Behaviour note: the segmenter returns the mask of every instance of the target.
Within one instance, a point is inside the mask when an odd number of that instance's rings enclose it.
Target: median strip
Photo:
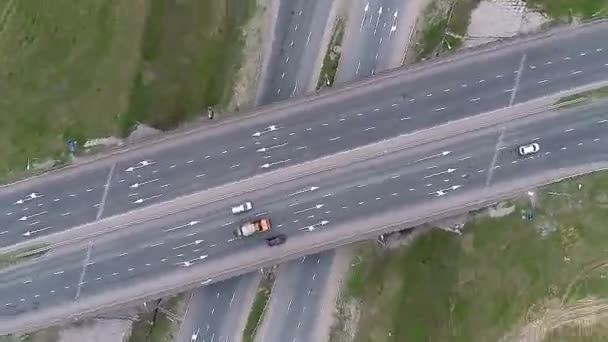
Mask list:
[[[254,342],[256,334],[263,320],[269,301],[272,290],[274,286],[275,277],[274,272],[270,271],[265,276],[259,283],[255,298],[243,333],[243,342]]]
[[[331,40],[324,58],[320,76],[317,85],[317,90],[326,87],[333,87],[334,82],[341,56],[342,41],[344,35],[345,21],[341,18],[337,18]]]
[[[29,247],[6,253],[0,255],[0,269],[2,269],[30,260],[41,257],[48,251],[44,249],[44,245],[40,244],[40,245]]]

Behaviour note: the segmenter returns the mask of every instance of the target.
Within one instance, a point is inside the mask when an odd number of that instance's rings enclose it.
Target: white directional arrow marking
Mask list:
[[[396,20],[397,22],[398,11],[395,11],[394,15],[393,16],[393,22],[391,28],[389,32],[389,40],[393,32],[395,32],[397,29]]]
[[[265,152],[272,149],[282,147],[287,145],[289,143],[283,143],[283,144],[271,146],[269,147],[263,147],[255,151],[260,152]]]
[[[44,211],[32,215],[26,216],[24,216],[18,219],[20,221],[25,221],[33,217],[34,217],[47,214],[48,212],[49,211]]]
[[[287,195],[288,197],[296,195],[310,191],[314,191],[318,189],[319,189],[319,187],[313,186],[310,187],[296,192]]]
[[[151,165],[155,164],[155,162],[146,160],[143,160],[136,165],[138,166],[132,166],[124,170],[127,172],[131,172],[137,169],[145,167]]]
[[[369,9],[369,2],[365,5],[364,10],[364,15],[361,21],[360,28],[360,32],[361,32],[364,25],[365,20],[367,13],[367,12]]]
[[[199,221],[192,221],[183,225],[178,226],[165,230],[162,231],[167,232],[168,232],[183,228],[196,225],[197,224],[201,222]]]
[[[50,226],[47,227],[31,231],[27,231],[27,232],[22,234],[23,236],[28,237],[34,234],[47,230],[53,228]]]
[[[382,14],[382,5],[379,9],[378,13],[378,17],[377,22],[374,29],[374,37],[376,34],[377,29],[379,22],[380,18]]]
[[[436,154],[424,157],[414,161],[413,163],[424,161],[429,159],[437,157],[446,156],[452,153],[451,151],[443,151],[443,152]]]
[[[260,168],[268,168],[275,165],[285,163],[291,160],[292,159],[285,159],[287,160],[277,161],[279,162],[268,163],[261,165]]]
[[[45,196],[35,192],[32,192],[26,196],[26,198],[18,200],[13,204],[22,204],[33,199],[40,198],[44,197]]]
[[[303,212],[307,212],[308,211],[322,208],[325,205],[323,204],[318,204],[314,206],[309,208],[304,209],[294,212],[294,214],[298,214]]]
[[[151,196],[146,198],[140,198],[134,201],[133,203],[136,204],[140,204],[146,201],[162,196],[162,194],[158,194],[160,195]]]
[[[463,186],[461,185],[455,185],[448,188],[443,189],[430,193],[429,194],[429,195],[433,195],[442,196],[446,194],[450,191],[455,190]]]
[[[254,137],[259,137],[264,134],[270,132],[278,130],[278,127],[275,125],[269,125],[265,130],[256,132],[253,134],[251,135]]]
[[[157,179],[154,179],[140,183],[135,183],[129,186],[131,188],[137,188],[144,185],[155,182],[161,179],[159,178],[155,178]]]
[[[186,267],[187,267],[191,266],[194,262],[206,259],[209,256],[207,255],[202,255],[197,258],[192,259],[184,262],[181,264]]]
[[[432,174],[425,176],[424,175],[424,179],[430,178],[436,176],[444,174],[449,174],[457,170],[458,169],[446,169],[448,170]]]
[[[179,249],[193,245],[197,245],[205,241],[203,240],[195,240],[195,241],[190,243],[179,246],[172,248],[172,250],[176,250]]]
[[[305,230],[310,232],[316,230],[318,227],[323,226],[329,223],[329,221],[325,220],[322,221],[317,223],[306,227],[299,228],[298,230]]]

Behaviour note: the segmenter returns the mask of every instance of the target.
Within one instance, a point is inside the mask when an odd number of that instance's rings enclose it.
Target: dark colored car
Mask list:
[[[282,234],[267,239],[268,246],[275,246],[283,244],[286,240],[287,239],[286,235]]]

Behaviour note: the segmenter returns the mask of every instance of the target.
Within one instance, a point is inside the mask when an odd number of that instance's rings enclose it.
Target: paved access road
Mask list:
[[[344,43],[339,71],[336,77],[337,82],[349,81],[373,75],[377,72],[389,69],[395,66],[391,62],[394,49],[402,44],[393,40],[401,38],[396,35],[400,20],[399,16],[405,9],[408,0],[365,0],[352,3],[357,8],[356,14],[349,26],[357,25],[356,32],[351,32],[352,38]]]
[[[564,167],[608,159],[608,116],[605,104],[567,110],[558,115],[546,115],[542,119],[526,119],[501,127],[397,152],[327,173],[302,178],[285,185],[250,194],[248,198],[254,201],[255,209],[249,214],[234,216],[230,214],[225,201],[131,227],[114,239],[106,237],[80,250],[54,253],[37,262],[0,273],[0,314],[3,326],[12,325],[11,318],[34,310],[39,312],[83,298],[111,296],[112,291],[147,282],[154,282],[179,270],[217,258],[228,259],[235,252],[258,248],[269,235],[238,239],[234,238],[231,231],[240,223],[255,217],[268,216],[272,218],[275,231],[287,234],[290,239],[298,239],[333,226],[384,213],[404,206],[437,201],[491,184],[510,184],[513,180]],[[515,151],[516,145],[536,140],[541,146],[541,153],[522,159]],[[304,333],[296,329],[288,332],[287,341]],[[297,296],[309,296],[304,288]],[[299,316],[305,321],[308,316]]]
[[[334,0],[311,1],[299,0],[286,1],[280,1],[278,17],[275,28],[273,47],[269,59],[266,80],[262,86],[262,90],[258,100],[259,104],[265,104],[286,99],[305,92],[313,78],[314,73],[318,72],[315,68],[315,64],[321,49],[321,42],[332,5]]]
[[[380,81],[377,85],[364,87],[364,97],[352,88],[347,95],[333,97],[339,100],[312,100],[305,105],[219,127],[201,137],[189,137],[188,142],[177,146],[171,143],[151,146],[129,154],[128,160],[112,165],[112,159],[103,160],[82,170],[74,169],[66,172],[64,177],[57,175],[47,182],[37,181],[35,187],[20,186],[18,193],[6,187],[0,196],[0,246],[5,246],[104,217],[248,177],[263,172],[317,158],[407,132],[519,102],[565,89],[605,79],[608,75],[608,47],[605,38],[608,33],[608,22],[582,28],[576,35],[561,33],[559,37],[509,47],[462,59],[454,63]]]

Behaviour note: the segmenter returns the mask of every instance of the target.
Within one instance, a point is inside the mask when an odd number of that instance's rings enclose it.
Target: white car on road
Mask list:
[[[521,156],[525,156],[531,154],[537,153],[540,149],[540,145],[537,143],[531,143],[529,144],[523,145],[518,147],[518,151]]]
[[[231,208],[232,214],[238,214],[246,212],[252,209],[253,207],[252,202],[248,201],[236,206],[234,206]]]

